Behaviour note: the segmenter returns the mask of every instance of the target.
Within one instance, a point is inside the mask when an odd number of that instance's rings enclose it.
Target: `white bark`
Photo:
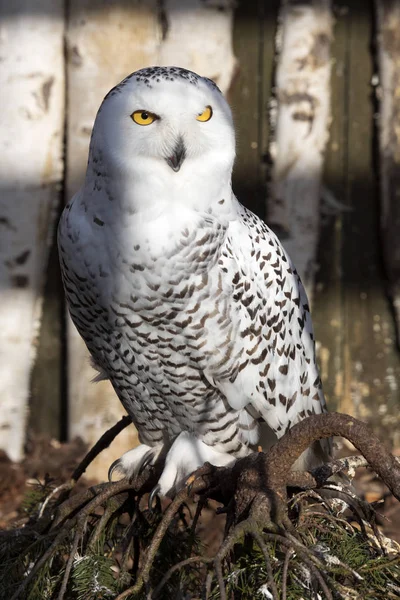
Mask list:
[[[53,214],[59,194],[59,183],[62,177],[62,154],[64,111],[63,22],[63,0],[36,0],[34,12],[30,0],[0,0],[0,87],[1,91],[0,128],[0,283],[1,291],[0,322],[0,445],[14,461],[21,459],[24,440],[31,367],[35,352],[34,340],[40,320],[43,278],[46,266],[50,233],[54,225]]]
[[[155,0],[143,2],[133,0],[130,7],[121,7],[118,2],[105,4],[97,0],[70,0],[71,11],[68,35],[68,98],[67,163],[67,200],[75,193],[82,183],[86,166],[90,135],[95,115],[104,95],[125,76],[140,68],[157,64],[183,66],[215,79],[224,92],[228,89],[233,73],[235,63],[232,50],[232,9],[229,0],[218,2],[227,8],[223,12],[201,0],[167,0],[161,4]],[[95,373],[90,365],[87,350],[71,322],[69,332],[69,395],[70,437],[78,435],[91,444],[125,412],[108,382],[90,383]],[[90,469],[89,476],[103,479],[108,465],[136,442],[129,427]]]
[[[98,0],[71,0],[69,26],[67,34],[68,60],[67,164],[66,199],[70,199],[82,184],[85,174],[90,136],[95,116],[103,98],[110,89],[131,72],[143,66],[155,63],[161,35],[157,13],[156,0],[149,2],[133,2],[130,10],[116,2],[105,3]],[[117,421],[125,412],[109,382],[91,383],[95,373],[90,364],[88,351],[73,324],[69,321],[68,349],[69,415],[69,433],[71,438],[79,436],[90,445],[94,444],[103,432]],[[124,431],[106,451],[88,468],[88,477],[104,480],[109,465],[125,451],[137,443],[135,433],[131,427]]]
[[[273,160],[272,182],[268,202],[268,222],[282,234],[281,238],[311,295],[314,273],[319,224],[319,205],[324,151],[327,142],[330,117],[330,42],[332,34],[331,0],[306,0],[302,2],[285,0],[281,8],[278,40],[279,54],[276,77],[276,95],[277,103],[274,141],[271,148]]]
[[[389,279],[390,293],[395,311],[398,336],[400,335],[400,207],[399,199],[400,195],[400,79],[400,0],[384,0],[376,2],[376,6],[378,29],[378,54],[379,76],[378,98],[380,103],[379,118],[380,174],[382,201],[381,225],[383,234],[382,239],[387,272]]]
[[[233,52],[232,38],[233,20],[233,0],[163,0],[163,38],[159,52],[159,64],[181,66],[214,80],[223,93],[227,92],[231,84],[236,66],[236,62]]]

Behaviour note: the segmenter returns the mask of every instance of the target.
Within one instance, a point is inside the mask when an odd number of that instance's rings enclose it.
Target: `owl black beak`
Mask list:
[[[184,143],[182,138],[179,138],[175,147],[173,151],[173,154],[165,159],[167,163],[172,169],[175,173],[179,171],[184,160],[186,156],[186,151]]]

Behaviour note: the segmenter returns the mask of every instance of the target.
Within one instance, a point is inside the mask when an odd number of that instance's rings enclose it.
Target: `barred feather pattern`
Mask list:
[[[150,243],[132,245],[129,258],[118,252],[104,256],[106,224],[92,220],[92,236],[82,238],[71,216],[75,204],[83,201],[78,197],[67,207],[60,225],[60,251],[63,277],[71,316],[98,366],[108,375],[122,403],[138,429],[141,441],[149,445],[161,442],[165,436],[172,440],[182,431],[190,431],[207,443],[236,456],[245,455],[249,444],[254,445],[258,442],[258,419],[263,418],[279,437],[293,424],[309,415],[325,411],[325,402],[315,357],[313,331],[306,295],[298,274],[277,238],[262,221],[232,198],[231,202],[237,209],[237,219],[224,226],[211,214],[204,215],[192,228],[185,227],[166,255],[153,255]],[[71,264],[71,255],[84,258],[76,264]],[[120,285],[125,278],[129,278],[129,285]],[[107,287],[107,293],[100,292],[100,287]]]

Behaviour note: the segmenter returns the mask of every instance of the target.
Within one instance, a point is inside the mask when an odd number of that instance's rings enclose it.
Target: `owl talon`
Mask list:
[[[148,508],[150,512],[153,512],[153,503],[154,499],[159,497],[160,489],[161,491],[160,485],[157,484],[151,491],[149,495],[148,502]]]
[[[137,472],[137,476],[140,476],[148,465],[152,463],[154,459],[154,452],[150,451],[146,453],[146,454],[143,458],[143,459],[139,467]]]
[[[121,460],[120,458],[116,460],[110,465],[108,472],[108,481],[111,482],[112,482],[112,478],[114,471],[118,470],[120,467]]]
[[[185,483],[185,487],[186,487],[190,490],[194,482],[197,478],[197,476],[196,472],[194,472],[188,477]]]
[[[205,462],[203,466],[199,468],[188,477],[185,483],[185,487],[187,487],[188,494],[191,496],[194,483],[205,475],[208,475],[213,467],[212,466],[209,462]]]
[[[118,459],[113,462],[110,467],[108,473],[108,477],[109,481],[112,481],[112,477],[115,471],[118,471],[123,477],[127,477],[131,480],[141,474],[146,467],[150,464],[154,464],[157,460],[162,450],[162,444],[151,447],[141,443],[140,445],[126,452]]]

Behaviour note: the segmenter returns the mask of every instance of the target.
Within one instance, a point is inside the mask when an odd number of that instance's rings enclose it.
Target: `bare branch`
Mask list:
[[[268,574],[268,588],[275,600],[280,596],[274,580],[275,565],[270,559],[270,543],[280,546],[284,556],[282,571],[282,598],[287,597],[289,562],[294,553],[312,575],[325,597],[329,600],[336,585],[334,577],[316,551],[305,544],[304,531],[321,514],[313,509],[314,501],[325,506],[324,519],[345,530],[349,526],[333,514],[328,501],[319,495],[318,490],[323,485],[329,484],[330,493],[348,494],[352,511],[361,528],[361,535],[366,539],[370,539],[365,524],[369,522],[379,541],[372,507],[355,496],[354,492],[327,481],[334,474],[344,470],[351,471],[361,466],[370,466],[380,476],[396,497],[400,499],[400,463],[381,444],[366,425],[347,415],[328,414],[313,416],[296,425],[266,453],[255,453],[240,460],[230,467],[216,467],[206,464],[195,473],[191,484],[180,491],[166,509],[146,548],[139,541],[137,547],[129,542],[123,550],[123,555],[129,555],[131,547],[135,575],[133,584],[118,595],[116,600],[122,600],[139,593],[148,585],[150,596],[156,598],[174,573],[188,565],[196,563],[206,565],[212,562],[214,568],[204,575],[204,597],[210,597],[213,578],[218,583],[221,600],[227,599],[231,584],[226,579],[225,561],[236,543],[247,535],[252,536],[263,554]],[[145,469],[135,480],[124,479],[91,487],[55,506],[48,501],[62,488],[57,488],[47,498],[40,513],[40,532],[47,531],[48,546],[19,586],[11,600],[23,597],[28,586],[41,568],[68,540],[70,550],[58,598],[63,600],[66,592],[75,554],[81,539],[84,548],[92,550],[113,516],[131,496],[135,509],[135,519],[141,518],[140,497],[155,487],[162,465]],[[165,534],[182,507],[195,495],[197,499],[197,509],[191,523],[185,520],[178,526],[187,532],[188,540],[185,551],[186,558],[167,568],[160,581],[154,582],[151,570]],[[213,558],[192,556],[192,544],[201,510],[211,498],[224,504],[223,512],[227,515],[225,538]],[[315,441],[333,435],[340,435],[350,440],[363,455],[333,461],[316,469],[311,473],[292,472],[291,467],[301,453]],[[98,451],[124,426],[122,421],[95,445]],[[288,512],[287,487],[299,487],[305,489],[291,501],[292,510]],[[87,539],[82,535],[89,517],[96,520]],[[339,566],[355,577],[359,573],[341,561]],[[318,522],[313,525],[317,531],[324,532],[324,523]],[[308,505],[305,522],[301,512],[303,504]],[[81,466],[73,475],[79,478],[85,469]],[[293,512],[298,515],[298,520],[291,520]],[[104,506],[103,514],[99,515],[97,509]],[[72,544],[69,533],[74,532]],[[93,457],[96,453],[86,455]]]
[[[314,415],[302,421],[289,430],[269,451],[267,456],[269,485],[276,490],[281,490],[285,487],[288,476],[295,461],[314,441],[335,436],[345,437],[355,446],[368,462],[370,466],[379,476],[389,488],[395,497],[400,501],[400,464],[386,449],[367,425],[348,415],[335,413]]]
[[[123,431],[127,427],[133,422],[129,416],[124,415],[115,425],[105,432],[87,454],[75,470],[72,476],[72,480],[75,482],[80,478],[94,459],[105,449],[110,445],[117,435]]]

